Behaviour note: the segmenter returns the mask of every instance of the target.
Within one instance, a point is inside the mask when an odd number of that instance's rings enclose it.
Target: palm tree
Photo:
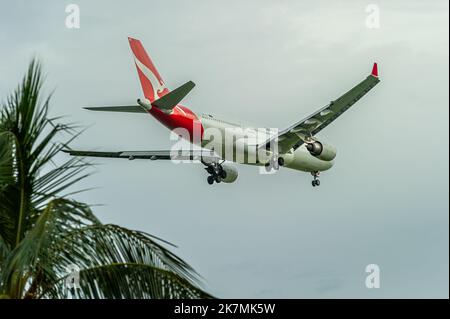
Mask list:
[[[55,165],[53,160],[58,152],[68,144],[55,141],[59,133],[71,133],[71,140],[77,136],[74,132],[74,126],[59,123],[60,118],[48,118],[50,96],[41,100],[42,77],[40,64],[33,59],[22,82],[11,96],[4,102],[0,112],[0,298],[205,298],[212,297],[201,289],[197,273],[186,263],[166,248],[168,243],[143,232],[131,230],[112,224],[102,224],[95,216],[88,205],[71,199],[69,190],[75,183],[88,176],[88,163],[78,159],[71,159],[61,165]],[[77,281],[79,286],[71,285]]]

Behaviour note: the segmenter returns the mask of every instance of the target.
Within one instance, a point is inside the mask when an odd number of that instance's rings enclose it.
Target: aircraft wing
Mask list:
[[[335,120],[368,92],[380,81],[378,77],[378,70],[377,63],[374,63],[371,74],[365,79],[346,93],[319,110],[291,126],[284,130],[264,143],[261,147],[268,147],[273,139],[278,138],[278,148],[280,153],[286,152],[293,148],[294,150],[301,146],[305,140],[315,135]]]
[[[197,160],[209,163],[221,160],[219,156],[212,151],[203,149],[193,150],[164,150],[142,151],[120,151],[112,152],[90,151],[84,151],[67,149],[62,151],[65,152],[72,156],[91,157],[116,158],[120,158],[132,160],[137,159],[162,160]]]

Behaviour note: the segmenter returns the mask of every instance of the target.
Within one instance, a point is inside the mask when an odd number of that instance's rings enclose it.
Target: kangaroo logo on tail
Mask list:
[[[167,89],[162,79],[160,80],[156,77],[154,73],[142,63],[135,57],[135,61],[136,65],[139,69],[145,76],[150,82],[152,87],[154,100],[155,100],[163,96],[166,92],[163,91]]]
[[[160,98],[169,92],[164,83],[162,79],[144,48],[139,40],[131,38],[129,38],[130,47],[133,53],[136,66],[143,91],[146,98],[151,102],[152,102]]]

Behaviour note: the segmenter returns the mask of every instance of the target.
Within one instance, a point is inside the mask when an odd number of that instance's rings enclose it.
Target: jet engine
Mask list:
[[[337,152],[335,147],[328,145],[318,141],[314,141],[314,142],[306,144],[306,147],[310,154],[324,161],[332,161],[336,156]]]
[[[231,183],[235,182],[238,177],[238,171],[234,166],[225,164],[222,164],[222,179],[221,181],[225,183]]]

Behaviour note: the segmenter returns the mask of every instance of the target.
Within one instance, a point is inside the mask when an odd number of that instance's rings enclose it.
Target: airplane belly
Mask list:
[[[202,140],[202,147],[208,149],[212,149],[222,158],[229,161],[245,164],[256,164],[257,160],[257,149],[256,145],[251,145],[255,143],[255,136],[241,127],[233,126],[217,120],[202,118],[202,125],[204,129]]]

